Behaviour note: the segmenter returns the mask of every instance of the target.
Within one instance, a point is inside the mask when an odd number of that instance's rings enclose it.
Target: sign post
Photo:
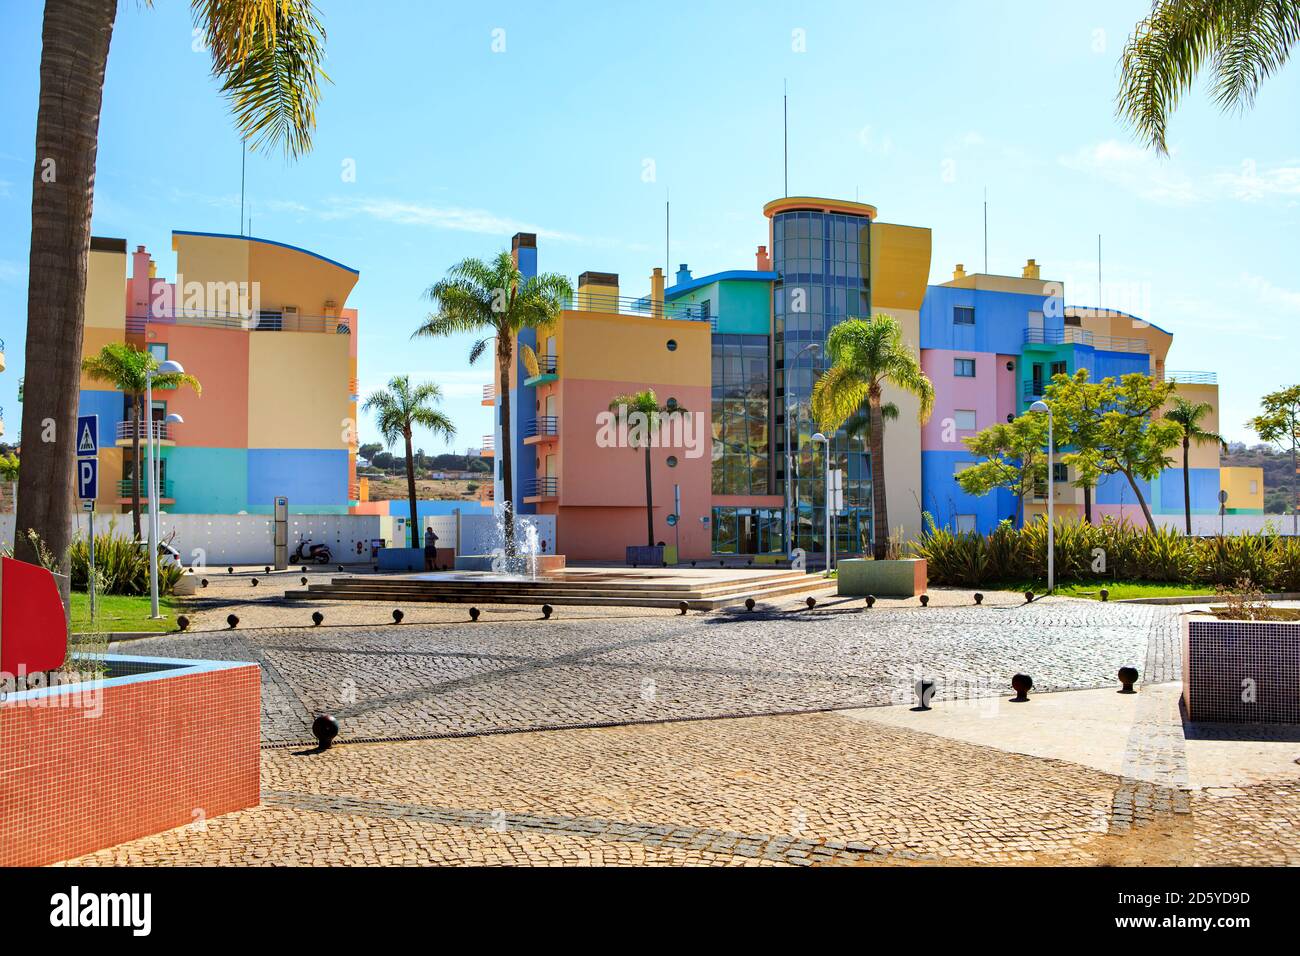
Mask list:
[[[76,477],[81,509],[89,513],[88,566],[88,577],[87,581],[90,621],[93,629],[97,615],[94,507],[97,495],[98,461],[98,415],[78,415],[76,438]]]

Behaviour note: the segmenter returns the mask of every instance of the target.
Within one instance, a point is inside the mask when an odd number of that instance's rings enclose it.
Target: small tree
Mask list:
[[[389,381],[387,389],[373,392],[364,403],[363,411],[376,413],[376,426],[386,442],[391,446],[400,438],[404,440],[406,454],[405,459],[410,515],[410,530],[413,548],[419,546],[419,525],[415,476],[415,462],[412,450],[413,427],[425,428],[449,440],[455,436],[455,427],[444,413],[433,408],[441,401],[441,389],[434,383],[422,383],[412,388],[408,376],[396,376]]]
[[[904,340],[901,327],[891,315],[879,314],[867,320],[850,317],[834,326],[828,334],[825,352],[832,365],[815,382],[811,397],[812,411],[819,424],[828,432],[834,432],[865,405],[869,412],[873,508],[873,556],[878,560],[887,559],[889,544],[883,433],[883,390],[886,384],[917,397],[919,403],[918,418],[923,423],[928,420],[934,403],[934,387],[922,369],[917,352]]]
[[[1173,406],[1165,411],[1164,418],[1179,424],[1183,430],[1182,441],[1182,466],[1185,510],[1186,532],[1189,536],[1192,532],[1190,493],[1190,471],[1189,458],[1191,443],[1201,444],[1216,443],[1226,450],[1226,442],[1219,434],[1203,430],[1199,422],[1213,411],[1213,406],[1206,402],[1192,402],[1176,394],[1173,399]]]
[[[651,448],[655,445],[654,438],[659,429],[662,416],[683,413],[684,409],[679,406],[668,407],[659,405],[655,391],[651,388],[636,393],[619,395],[610,402],[609,409],[626,418],[629,423],[629,443],[632,448],[644,448],[647,533],[647,546],[653,547],[655,543],[653,520],[653,496],[651,462]],[[632,416],[639,416],[638,420],[633,421]]]
[[[1023,524],[1025,499],[1035,487],[1046,480],[1045,448],[1047,440],[1047,421],[1043,415],[1026,414],[1015,418],[1012,422],[995,424],[963,440],[973,453],[983,456],[985,460],[962,470],[956,477],[959,486],[968,494],[983,496],[999,488],[1009,489],[1017,497],[1017,519]]]
[[[1063,463],[1081,470],[1091,478],[1122,473],[1135,494],[1149,527],[1155,531],[1155,522],[1138,480],[1155,480],[1173,462],[1167,452],[1181,441],[1183,432],[1179,424],[1160,416],[1160,410],[1167,404],[1176,384],[1172,382],[1157,382],[1144,373],[1128,373],[1117,382],[1114,378],[1103,379],[1098,397],[1106,410],[1096,419],[1095,426],[1089,433],[1090,446],[1081,446],[1063,457]],[[1056,400],[1068,406],[1075,402],[1076,380],[1058,380]]]
[[[1054,417],[1054,439],[1059,446],[1083,450],[1096,448],[1100,440],[1101,417],[1106,411],[1109,392],[1101,382],[1092,382],[1087,369],[1079,369],[1071,376],[1057,375],[1047,387],[1044,399],[1052,409]],[[1071,484],[1084,490],[1084,520],[1091,525],[1092,517],[1093,490],[1103,473],[1092,458],[1082,457],[1073,461],[1075,478]]]
[[[1297,453],[1300,448],[1300,385],[1295,385],[1264,395],[1261,400],[1261,413],[1249,420],[1247,424],[1261,439],[1274,445],[1283,451],[1289,450],[1292,458],[1291,477],[1291,502],[1293,517],[1293,533],[1300,534],[1300,498],[1297,494]]]

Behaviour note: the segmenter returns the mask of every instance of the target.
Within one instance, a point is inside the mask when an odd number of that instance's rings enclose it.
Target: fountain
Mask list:
[[[501,511],[495,513],[496,525],[491,548],[487,554],[456,555],[455,571],[488,571],[503,577],[536,581],[538,575],[563,569],[566,563],[563,556],[546,553],[536,523],[527,516],[517,516],[514,520],[515,531],[514,535],[515,551],[514,556],[508,556],[505,547],[505,517]]]

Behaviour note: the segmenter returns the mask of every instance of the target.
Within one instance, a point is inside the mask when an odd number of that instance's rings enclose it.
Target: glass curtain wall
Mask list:
[[[769,427],[769,370],[768,337],[764,335],[714,334],[712,341],[712,492],[719,495],[768,495]]]
[[[780,277],[774,288],[773,352],[777,408],[775,438],[778,492],[785,488],[785,417],[789,415],[796,469],[789,478],[795,501],[794,544],[815,556],[825,550],[825,448],[810,441],[819,428],[811,419],[810,400],[813,383],[825,366],[825,346],[828,330],[848,316],[867,318],[871,315],[870,249],[870,220],[863,216],[792,210],[773,217],[773,264]],[[832,437],[831,463],[845,470],[845,510],[835,521],[833,534],[838,553],[869,552],[871,545],[871,473],[868,441],[861,420],[852,420]],[[812,342],[822,347],[817,354],[805,350]]]

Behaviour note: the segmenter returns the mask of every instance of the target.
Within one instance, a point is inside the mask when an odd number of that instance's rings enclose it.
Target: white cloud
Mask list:
[[[1059,163],[1067,169],[1086,174],[1159,203],[1169,205],[1185,205],[1200,201],[1206,197],[1199,192],[1196,183],[1186,174],[1171,167],[1168,160],[1162,160],[1145,149],[1113,140],[1108,140],[1082,147],[1072,154],[1059,157]]]
[[[558,241],[583,242],[582,237],[545,228],[480,209],[446,206],[387,198],[356,198],[333,197],[317,212],[321,218],[329,220],[362,216],[403,225],[427,226],[440,229],[495,235],[511,235],[517,232],[532,232],[543,238]]]
[[[1300,313],[1300,291],[1287,289],[1276,285],[1264,277],[1248,273],[1242,273],[1241,282],[1248,289],[1254,293],[1263,306],[1284,311]]]
[[[1218,173],[1213,178],[1216,185],[1233,198],[1246,202],[1254,202],[1266,199],[1284,197],[1300,197],[1300,162],[1293,160],[1269,169],[1261,170],[1255,160],[1247,159],[1242,161],[1238,170]]]

